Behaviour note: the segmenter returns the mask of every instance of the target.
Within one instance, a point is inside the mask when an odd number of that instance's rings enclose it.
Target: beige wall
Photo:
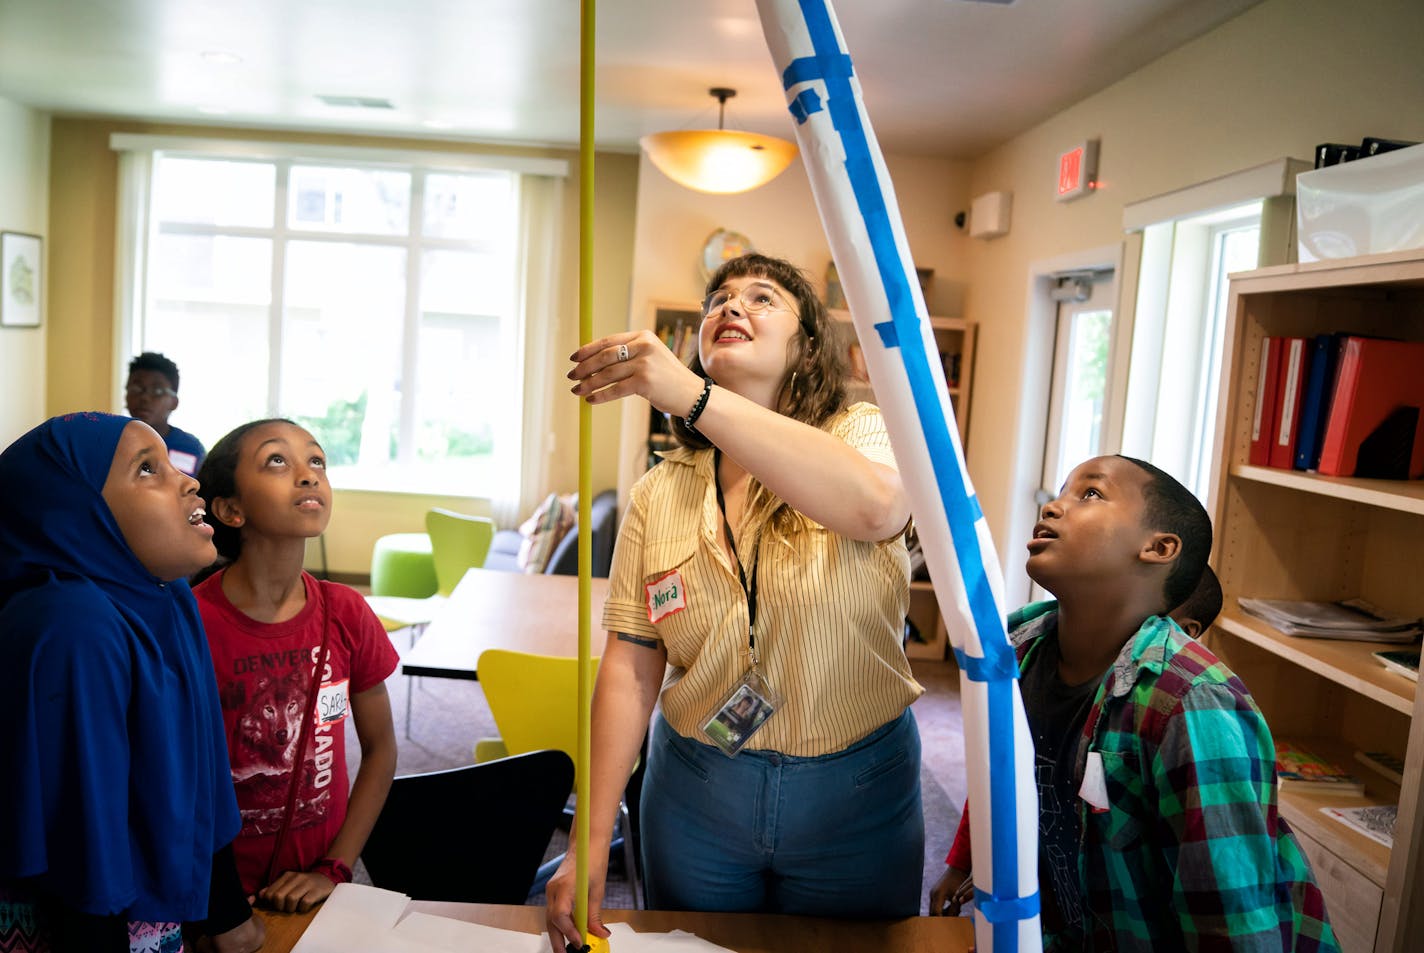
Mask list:
[[[546,330],[560,359],[578,344],[578,153],[569,150],[512,148],[461,143],[178,126],[161,124],[56,118],[53,124],[49,189],[51,285],[44,414],[94,408],[121,410],[114,373],[114,272],[117,156],[108,146],[112,132],[240,138],[441,151],[470,151],[567,159],[571,165],[562,200],[563,223],[556,324]],[[599,154],[596,158],[599,198],[595,211],[595,334],[606,334],[624,327],[633,238],[632,199],[636,189],[637,159],[632,155]],[[341,492],[327,537],[327,567],[335,573],[358,574],[368,571],[372,541],[383,533],[421,529],[425,509],[434,504],[479,514],[489,511],[485,500],[399,494]],[[552,435],[549,486],[536,495],[575,489],[577,481],[577,403],[570,398],[565,409],[556,402],[548,428]],[[616,483],[616,426],[596,419],[592,473],[595,488]],[[530,386],[561,387],[563,364],[560,360],[556,376]]]
[[[0,98],[0,231],[14,231],[48,237],[49,117]],[[0,435],[0,449],[44,419],[45,344],[48,333],[48,314],[53,314],[46,288],[41,289],[41,326],[37,328],[0,328]],[[47,262],[54,252],[47,241],[43,254]]]
[[[1424,63],[1419,56],[1419,38],[1424,35],[1424,4],[1416,0],[1270,0],[1054,117],[973,163],[971,194],[1003,189],[1014,192],[1011,233],[1000,239],[972,242],[965,269],[971,276],[964,316],[980,322],[969,468],[1002,558],[1013,572],[1023,565],[1023,539],[1005,539],[1012,509],[1032,511],[1031,488],[1015,474],[1014,441],[1020,429],[1042,428],[1042,409],[1019,400],[1026,383],[1024,357],[1028,341],[1052,330],[1025,326],[1030,264],[1121,242],[1123,205],[1284,156],[1310,158],[1316,143],[1357,142],[1366,135],[1424,141]],[[1092,136],[1101,139],[1101,191],[1072,203],[1056,203],[1051,192],[1057,154]]]

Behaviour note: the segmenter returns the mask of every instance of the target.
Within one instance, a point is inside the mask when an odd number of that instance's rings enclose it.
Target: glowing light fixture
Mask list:
[[[795,143],[775,137],[723,128],[726,100],[736,94],[735,90],[721,87],[708,90],[719,101],[719,121],[717,129],[671,131],[647,135],[640,139],[640,144],[654,165],[671,179],[690,189],[713,194],[729,194],[747,191],[765,184],[781,173],[797,155]]]

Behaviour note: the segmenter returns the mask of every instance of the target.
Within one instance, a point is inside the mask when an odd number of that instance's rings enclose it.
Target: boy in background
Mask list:
[[[158,352],[143,352],[131,361],[125,389],[126,407],[130,416],[143,421],[153,428],[163,440],[168,450],[170,460],[177,469],[190,476],[196,475],[205,455],[205,448],[197,437],[170,424],[169,417],[178,406],[179,371],[175,362]]]
[[[1210,520],[1198,501],[1175,479],[1144,461],[1118,456],[1091,459],[1073,470],[1058,497],[1044,507],[1029,544],[1028,575],[1058,598],[1011,614],[1008,627],[1020,662],[1022,696],[1035,746],[1040,805],[1039,877],[1045,950],[1242,948],[1255,950],[1338,951],[1320,892],[1287,823],[1277,813],[1273,742],[1265,722],[1243,683],[1209,651],[1164,617],[1169,607],[1213,618],[1220,607],[1219,583],[1213,609],[1210,582],[1201,605],[1191,606],[1211,545]],[[932,893],[931,913],[937,915],[966,873],[957,866],[968,831],[962,826],[950,855],[951,868]]]

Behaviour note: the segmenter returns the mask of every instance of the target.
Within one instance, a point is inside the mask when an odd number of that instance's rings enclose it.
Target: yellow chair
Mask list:
[[[438,594],[448,597],[468,569],[483,566],[494,535],[494,522],[489,518],[469,515],[435,507],[426,513],[426,526],[431,545]]]
[[[475,749],[475,762],[480,763],[531,751],[549,749],[564,751],[574,760],[577,772],[586,768],[578,762],[577,658],[547,656],[501,649],[489,649],[481,653],[477,661],[478,678],[501,737],[478,740]],[[619,816],[622,838],[615,837],[614,848],[621,839],[624,863],[636,905],[642,905],[626,802],[620,798]],[[543,866],[535,886],[541,886],[556,869],[563,857],[556,857]],[[592,659],[595,676],[599,659]]]

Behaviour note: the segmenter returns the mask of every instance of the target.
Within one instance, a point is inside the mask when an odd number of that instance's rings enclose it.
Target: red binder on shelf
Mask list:
[[[1251,441],[1248,461],[1251,465],[1268,466],[1270,461],[1270,448],[1275,428],[1275,404],[1277,399],[1279,371],[1281,360],[1282,338],[1273,336],[1262,339],[1262,343],[1251,432]]]
[[[1424,477],[1424,343],[1351,336],[1343,344],[1318,470],[1321,475],[1356,476],[1362,443],[1402,408],[1420,408],[1414,425],[1407,467],[1408,478]]]
[[[1305,337],[1287,337],[1282,339],[1282,353],[1278,387],[1279,399],[1276,406],[1275,435],[1270,444],[1269,466],[1286,469],[1293,469],[1296,445],[1300,429],[1299,424],[1308,368],[1309,342]]]

